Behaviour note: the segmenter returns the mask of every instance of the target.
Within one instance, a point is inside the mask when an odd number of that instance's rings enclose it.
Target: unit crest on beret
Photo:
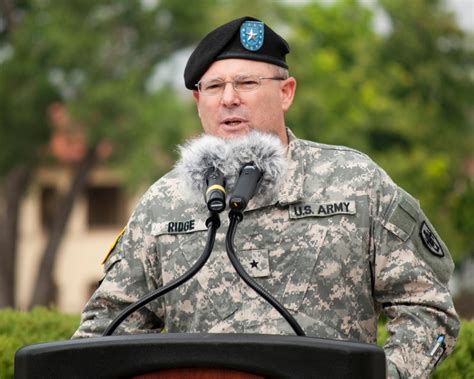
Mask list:
[[[253,51],[257,51],[262,47],[264,40],[264,25],[262,22],[252,21],[245,21],[240,28],[240,39],[242,46],[248,50]]]

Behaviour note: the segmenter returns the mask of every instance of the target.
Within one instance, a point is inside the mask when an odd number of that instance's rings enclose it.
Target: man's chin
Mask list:
[[[247,125],[243,126],[235,127],[224,127],[220,128],[218,133],[216,134],[220,137],[225,139],[229,139],[241,137],[247,135],[247,134],[254,129]]]

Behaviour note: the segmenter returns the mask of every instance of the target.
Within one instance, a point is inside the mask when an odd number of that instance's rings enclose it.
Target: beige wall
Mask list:
[[[58,287],[58,307],[62,312],[77,313],[81,311],[89,296],[90,286],[101,278],[102,274],[101,262],[106,253],[125,223],[125,217],[123,224],[109,227],[89,228],[87,224],[87,208],[85,199],[83,195],[74,206],[67,230],[62,242],[54,270],[54,277]],[[47,236],[41,225],[40,188],[45,185],[51,185],[63,192],[67,190],[71,179],[71,170],[65,166],[61,168],[43,168],[38,172],[29,189],[20,211],[19,244],[19,257],[17,267],[16,297],[18,306],[26,309],[30,300],[42,252],[45,245]],[[97,185],[118,185],[120,181],[119,176],[109,170],[98,168],[92,173],[88,182]],[[126,199],[125,214],[130,214],[138,198]]]

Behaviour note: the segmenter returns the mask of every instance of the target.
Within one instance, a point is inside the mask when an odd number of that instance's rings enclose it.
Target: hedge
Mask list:
[[[69,339],[79,324],[79,316],[61,314],[57,310],[38,307],[29,312],[16,311],[9,309],[0,310],[0,378],[5,379],[13,378],[14,353],[17,349],[25,345],[36,343]],[[436,370],[432,378],[437,379],[446,378],[455,379],[474,378],[474,320],[463,320],[460,333],[454,351]],[[387,331],[382,326],[379,333],[380,345],[387,337]]]
[[[13,378],[14,356],[16,350],[22,346],[37,343],[69,339],[78,326],[80,317],[77,315],[67,315],[60,313],[56,310],[39,307],[29,312],[15,311],[11,309],[4,309],[0,310],[0,378],[3,379]]]

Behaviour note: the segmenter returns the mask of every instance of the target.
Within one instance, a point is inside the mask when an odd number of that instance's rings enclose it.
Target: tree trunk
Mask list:
[[[22,165],[14,168],[6,175],[0,183],[0,286],[0,308],[15,306],[14,294],[15,284],[15,268],[17,248],[18,232],[18,220],[20,203],[29,182],[31,170],[28,170],[27,167]]]
[[[61,242],[74,204],[79,196],[85,189],[88,175],[97,161],[96,147],[89,149],[77,168],[70,188],[58,207],[56,214],[50,229],[47,243],[43,254],[36,281],[32,298],[29,307],[30,309],[37,305],[49,305],[55,302],[56,289],[54,279],[54,266],[59,248]]]

